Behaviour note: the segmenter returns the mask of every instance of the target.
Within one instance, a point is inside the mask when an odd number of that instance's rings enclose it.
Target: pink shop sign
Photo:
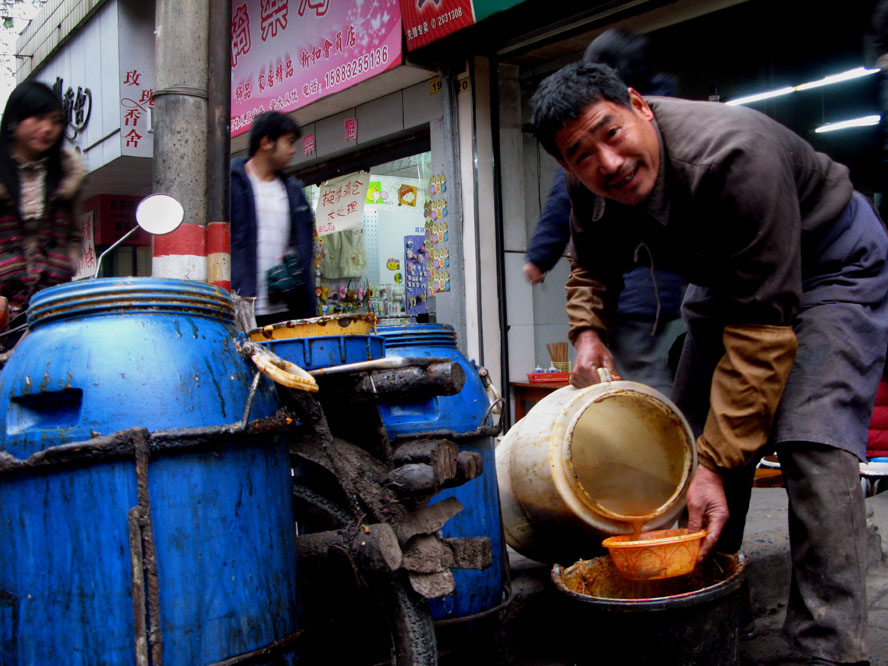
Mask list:
[[[368,79],[401,63],[402,26],[399,0],[232,0],[231,137],[248,131],[255,116],[269,110],[289,112]]]

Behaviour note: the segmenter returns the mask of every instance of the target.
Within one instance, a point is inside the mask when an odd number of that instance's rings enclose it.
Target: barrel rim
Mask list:
[[[171,278],[125,277],[82,280],[53,286],[36,293],[32,298],[27,311],[28,326],[34,327],[53,321],[77,316],[81,317],[133,312],[163,314],[188,314],[219,319],[233,324],[234,309],[232,298],[226,291],[215,285],[199,281]]]
[[[597,395],[581,409],[578,409],[565,430],[564,440],[567,445],[562,448],[564,474],[576,496],[594,512],[619,523],[627,524],[629,520],[641,518],[642,516],[620,514],[611,510],[594,500],[579,480],[574,470],[571,453],[573,440],[572,436],[579,421],[590,407],[615,397],[634,393],[654,400],[658,407],[664,407],[678,419],[684,434],[683,443],[687,453],[680,480],[673,494],[653,512],[645,516],[645,525],[656,519],[673,514],[677,514],[682,508],[683,504],[682,500],[686,493],[697,464],[697,457],[694,436],[684,416],[675,404],[660,392],[646,385],[623,380],[592,385],[589,389],[597,389]]]
[[[432,345],[457,346],[457,338],[455,329],[451,325],[440,323],[419,323],[391,326],[379,326],[376,333],[385,338],[388,347],[401,346]]]
[[[629,612],[638,610],[651,611],[685,608],[720,599],[739,588],[747,573],[748,559],[744,553],[738,551],[736,554],[716,553],[712,557],[736,559],[736,569],[726,578],[711,585],[699,589],[668,596],[633,599],[625,599],[605,597],[595,597],[570,590],[563,584],[563,572],[568,569],[557,563],[553,565],[550,575],[552,582],[561,593],[578,602],[603,609]],[[609,555],[603,555],[599,557],[609,557]]]

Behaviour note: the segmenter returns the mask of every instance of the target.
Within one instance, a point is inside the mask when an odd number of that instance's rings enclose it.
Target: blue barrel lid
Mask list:
[[[59,285],[42,290],[32,297],[27,313],[28,324],[32,328],[43,323],[59,319],[119,312],[185,313],[233,322],[233,302],[229,294],[219,287],[201,281],[166,278],[115,278],[89,279]]]
[[[401,326],[378,327],[377,334],[385,338],[386,348],[433,345],[457,348],[456,334],[453,328],[449,325],[434,323],[425,323],[423,324],[412,324]]]

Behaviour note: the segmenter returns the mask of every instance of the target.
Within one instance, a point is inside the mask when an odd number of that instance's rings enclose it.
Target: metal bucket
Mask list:
[[[441,528],[445,538],[488,536],[491,542],[492,565],[484,570],[453,569],[455,589],[451,595],[430,600],[432,615],[436,620],[462,622],[492,611],[503,603],[509,584],[501,520],[494,451],[495,443],[490,420],[490,404],[484,384],[476,367],[457,349],[455,333],[451,327],[439,324],[417,324],[403,326],[379,328],[378,333],[385,338],[386,356],[425,357],[441,357],[453,359],[464,369],[466,380],[461,392],[451,396],[437,396],[427,400],[381,404],[380,409],[386,430],[392,439],[429,434],[450,438],[464,451],[477,452],[483,460],[483,473],[477,478],[455,488],[443,490],[431,498],[429,504],[435,504],[451,497],[458,499],[464,508]]]
[[[646,516],[645,531],[670,526],[684,507],[685,497],[696,463],[694,439],[689,426],[677,407],[658,391],[636,382],[608,381],[581,389],[566,386],[544,397],[506,435],[495,452],[506,541],[512,548],[532,559],[544,562],[571,561],[602,551],[601,542],[605,537],[633,532],[627,520]]]
[[[297,614],[296,561],[287,445],[268,421],[267,435],[259,431],[280,406],[272,383],[264,378],[252,384],[254,368],[235,350],[232,301],[224,291],[202,282],[147,278],[92,280],[50,288],[34,296],[27,315],[31,329],[0,375],[0,664],[142,664],[161,659],[166,666],[207,664],[256,651],[280,640],[277,652],[292,651]]]
[[[554,565],[552,579],[564,602],[564,623],[558,630],[569,644],[572,659],[578,664],[627,663],[639,666],[735,666],[739,663],[738,636],[746,559],[743,554],[731,555],[717,554],[700,564],[694,573],[677,578],[643,583],[622,579],[607,556],[579,562],[567,569]]]

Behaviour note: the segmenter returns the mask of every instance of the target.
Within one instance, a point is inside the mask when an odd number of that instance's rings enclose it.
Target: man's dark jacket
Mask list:
[[[619,296],[618,311],[625,318],[652,321],[671,321],[680,317],[680,310],[684,289],[684,279],[668,271],[655,270],[645,267],[629,268],[624,276],[624,287]],[[549,194],[526,253],[527,259],[532,262],[543,272],[549,272],[561,258],[570,239],[570,227],[571,203],[563,168],[558,167]]]
[[[885,297],[881,274],[888,241],[883,227],[843,214],[854,192],[847,170],[789,130],[756,110],[714,103],[648,97],[661,150],[657,182],[644,205],[630,206],[598,197],[571,176],[567,182],[572,205],[572,272],[567,283],[571,341],[586,327],[606,332],[622,283],[622,277],[640,245],[659,267],[673,271],[716,296],[708,309],[724,326],[723,332],[711,337],[725,348],[707,391],[711,407],[697,448],[701,463],[713,469],[740,467],[766,442],[778,404],[789,396],[801,403],[821,387],[837,386],[823,368],[801,368],[795,389],[782,395],[798,347],[795,326],[807,348],[823,346],[825,338],[816,339],[818,316],[811,304],[828,304],[877,317]],[[837,400],[811,403],[819,410],[815,415],[781,412],[781,428],[799,434],[794,441],[816,441],[839,447],[848,437],[834,432],[848,410]],[[852,356],[857,339],[848,332],[829,341],[837,355]],[[700,350],[685,302],[690,335]],[[803,294],[808,312],[801,318]],[[817,437],[808,431],[817,422]]]
[[[246,158],[238,158],[231,162],[231,263],[232,289],[242,296],[257,297],[257,240],[258,234],[253,189],[245,169]],[[305,270],[303,311],[288,313],[295,317],[310,317],[316,315],[315,283],[313,267],[313,235],[314,223],[311,208],[302,191],[302,182],[279,171],[278,176],[285,185],[289,203],[290,221],[289,247],[295,249]],[[287,248],[281,248],[281,255],[286,254]]]

